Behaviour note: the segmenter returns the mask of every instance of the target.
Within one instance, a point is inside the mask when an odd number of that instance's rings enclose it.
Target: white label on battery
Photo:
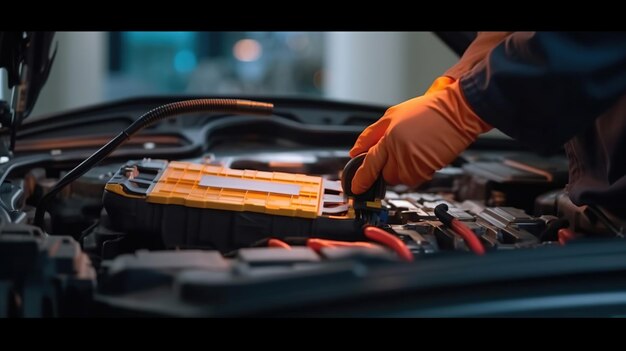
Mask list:
[[[255,191],[272,193],[290,195],[299,195],[301,187],[299,185],[291,184],[274,183],[270,182],[225,177],[211,176],[207,175],[202,177],[199,183],[200,186],[205,186],[215,188],[220,188]]]
[[[332,181],[327,179],[323,179],[323,188],[327,190],[330,190],[339,192],[343,192],[343,190],[341,186],[341,182],[339,181]]]
[[[344,204],[342,205],[331,207],[323,207],[321,212],[323,213],[330,214],[335,214],[345,212],[349,210],[349,206],[348,204]]]
[[[342,203],[346,202],[346,198],[342,195],[339,195],[325,194],[323,198],[323,201],[326,203]]]

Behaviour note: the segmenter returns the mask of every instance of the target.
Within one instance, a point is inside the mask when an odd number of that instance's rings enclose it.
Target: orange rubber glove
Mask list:
[[[478,135],[493,128],[480,119],[467,104],[457,81],[442,89],[407,101],[388,109],[382,118],[363,131],[350,151],[350,156],[354,157],[364,152],[368,151],[363,163],[357,171],[352,182],[352,191],[356,194],[362,193],[370,187],[381,173],[386,181],[391,184],[405,184],[411,186],[416,186],[432,178],[435,171],[449,164],[476,139]]]
[[[437,78],[436,78],[424,95],[427,95],[443,89],[448,86],[452,84],[456,81],[455,79],[448,76],[441,76]]]

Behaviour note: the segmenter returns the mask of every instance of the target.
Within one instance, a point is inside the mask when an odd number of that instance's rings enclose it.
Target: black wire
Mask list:
[[[84,246],[83,241],[88,235],[92,233],[92,230],[99,226],[100,222],[101,221],[97,220],[95,222],[90,225],[85,229],[82,231],[78,239],[78,241],[82,248],[84,249]]]
[[[197,99],[177,102],[160,106],[144,114],[114,138],[70,171],[54,185],[52,189],[42,197],[37,206],[34,220],[34,224],[45,231],[44,224],[45,213],[48,203],[66,186],[84,174],[90,169],[99,163],[130,137],[145,127],[158,121],[167,118],[195,112],[224,112],[236,114],[254,114],[271,115],[273,111],[273,104],[246,100],[228,99]]]
[[[456,218],[448,212],[449,207],[445,204],[440,204],[435,207],[434,212],[439,221],[440,221],[445,225],[449,227],[452,227],[452,221]]]

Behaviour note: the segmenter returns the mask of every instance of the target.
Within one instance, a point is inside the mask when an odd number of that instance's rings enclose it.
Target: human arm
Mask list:
[[[486,58],[460,79],[460,85],[468,103],[481,119],[528,146],[540,151],[549,151],[559,146],[584,129],[612,105],[626,92],[626,33],[570,32],[520,32],[510,36],[488,54]]]
[[[350,152],[351,156],[370,150],[352,183],[352,191],[359,194],[369,188],[380,173],[391,184],[401,183],[416,186],[430,179],[435,171],[445,166],[474,141],[480,133],[487,131],[492,124],[509,135],[538,150],[547,150],[561,144],[582,130],[626,92],[626,33],[514,33],[506,37],[455,84],[451,84],[436,92],[392,107],[381,119],[363,132]]]

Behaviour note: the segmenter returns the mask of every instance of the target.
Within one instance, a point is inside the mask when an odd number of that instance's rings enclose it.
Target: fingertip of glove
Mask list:
[[[349,155],[352,159],[353,158],[357,156],[362,153],[361,148],[355,147],[354,147],[349,151]]]
[[[351,190],[353,194],[358,195],[364,193],[368,188],[369,187],[363,185],[362,179],[361,179],[363,176],[362,172],[363,172],[362,166],[356,171],[351,183]]]
[[[351,190],[353,194],[358,195],[362,194],[366,189],[362,189],[364,188],[362,186],[357,184],[353,182],[351,186]]]

